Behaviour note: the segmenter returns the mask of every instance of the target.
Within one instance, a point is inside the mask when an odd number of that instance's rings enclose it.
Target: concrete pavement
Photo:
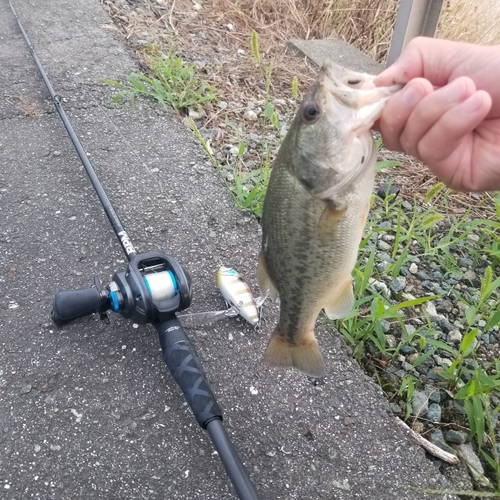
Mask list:
[[[52,298],[56,290],[89,287],[95,273],[106,283],[115,270],[124,269],[127,263],[33,62],[6,0],[0,0],[0,499],[234,499],[234,492],[206,434],[198,427],[179,390],[165,368],[153,327],[137,327],[115,315],[108,327],[96,317],[84,318],[62,328],[53,327],[49,317]],[[232,198],[200,147],[178,117],[141,101],[136,107],[108,105],[113,90],[99,82],[99,78],[117,78],[138,68],[105,12],[95,0],[57,0],[38,2],[17,0],[14,5],[56,92],[64,98],[63,104],[99,176],[134,243],[140,251],[157,250],[174,255],[192,274],[194,286],[193,312],[222,309],[224,305],[215,281],[219,264],[234,267],[248,279],[257,294],[255,272],[260,234],[256,220],[235,210]],[[263,324],[255,330],[239,319],[187,331],[196,346],[225,417],[225,425],[262,499],[410,500],[454,497],[412,491],[409,487],[443,489],[447,485],[419,448],[395,423],[380,389],[364,375],[333,332],[321,326],[318,337],[325,355],[328,376],[317,385],[299,373],[273,371],[265,366],[261,357],[277,315],[276,306],[265,307]]]

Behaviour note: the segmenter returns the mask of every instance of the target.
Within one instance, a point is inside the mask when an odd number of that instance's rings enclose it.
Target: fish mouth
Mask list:
[[[395,85],[388,87],[376,87],[374,83],[375,75],[352,71],[342,67],[330,61],[326,61],[321,68],[318,78],[319,83],[340,102],[348,106],[357,110],[376,103],[384,102],[393,94],[402,88],[402,85]]]
[[[323,102],[328,113],[338,117],[347,128],[344,133],[356,135],[360,139],[364,133],[369,132],[375,122],[379,118],[388,99],[397,91],[401,89],[403,85],[396,85],[389,87],[376,87],[374,83],[375,76],[346,69],[330,61],[326,61],[322,67],[317,79],[318,87],[323,94]],[[341,175],[337,182],[320,193],[319,198],[330,198],[343,190],[356,180],[359,175],[370,165],[370,161],[360,161],[358,165]],[[373,153],[373,141],[370,137],[367,141],[367,150],[364,159],[368,160]]]

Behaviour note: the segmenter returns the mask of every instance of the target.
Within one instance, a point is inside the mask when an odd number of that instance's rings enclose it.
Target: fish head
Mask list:
[[[382,87],[375,87],[373,83],[374,76],[347,70],[331,62],[326,62],[321,69],[316,80],[305,96],[296,115],[281,149],[288,156],[285,160],[297,178],[312,195],[322,199],[328,199],[349,187],[365,169],[374,169],[376,153],[371,128],[380,115],[387,99],[402,86]]]

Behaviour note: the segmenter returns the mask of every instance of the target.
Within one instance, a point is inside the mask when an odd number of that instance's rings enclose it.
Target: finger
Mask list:
[[[405,152],[417,158],[420,158],[418,146],[422,138],[440,119],[451,108],[464,101],[476,91],[475,86],[473,81],[469,78],[465,77],[461,77],[442,88],[432,92],[419,102],[408,119],[399,139],[400,144]],[[441,148],[442,144],[436,144],[436,147]]]
[[[444,86],[450,79],[459,63],[463,58],[465,52],[470,50],[471,44],[462,43],[424,37],[417,37],[411,40],[398,59],[388,68],[375,78],[375,86],[385,86],[397,83],[405,83],[418,76],[426,79],[436,86]]]
[[[402,90],[389,99],[383,111],[377,126],[382,135],[385,147],[392,150],[399,151],[403,151],[403,147],[400,143],[400,137],[410,116],[419,102],[426,96],[433,92],[433,87],[427,80],[421,79],[414,79]]]
[[[490,96],[486,91],[476,91],[464,101],[452,107],[440,117],[421,139],[418,145],[418,156],[429,165],[439,178],[450,178],[457,169],[464,165],[465,158],[459,153],[460,145],[486,117],[493,103]],[[452,161],[444,162],[444,160],[452,158],[455,153],[456,158]],[[445,166],[452,170],[446,172]],[[469,155],[473,154],[471,149]]]

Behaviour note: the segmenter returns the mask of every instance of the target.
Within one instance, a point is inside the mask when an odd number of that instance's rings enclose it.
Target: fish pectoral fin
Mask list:
[[[276,299],[279,295],[278,291],[276,287],[271,279],[267,270],[267,265],[264,253],[261,251],[259,258],[257,269],[257,276],[260,290],[262,295],[265,296],[269,295],[272,299]]]
[[[342,208],[337,208],[331,200],[325,200],[325,207],[320,217],[318,224],[318,236],[322,245],[330,245],[332,232],[337,228],[340,221],[346,210],[346,207]]]
[[[352,281],[350,278],[346,283],[342,289],[339,294],[337,294],[331,303],[324,307],[325,312],[327,316],[331,319],[338,319],[346,317],[351,311],[354,305],[355,300],[354,297]]]
[[[264,359],[269,366],[287,369],[294,368],[311,377],[323,377],[325,373],[323,357],[318,344],[313,334],[310,335],[297,342],[293,342],[286,338],[280,333],[278,324],[270,340],[264,355]]]

